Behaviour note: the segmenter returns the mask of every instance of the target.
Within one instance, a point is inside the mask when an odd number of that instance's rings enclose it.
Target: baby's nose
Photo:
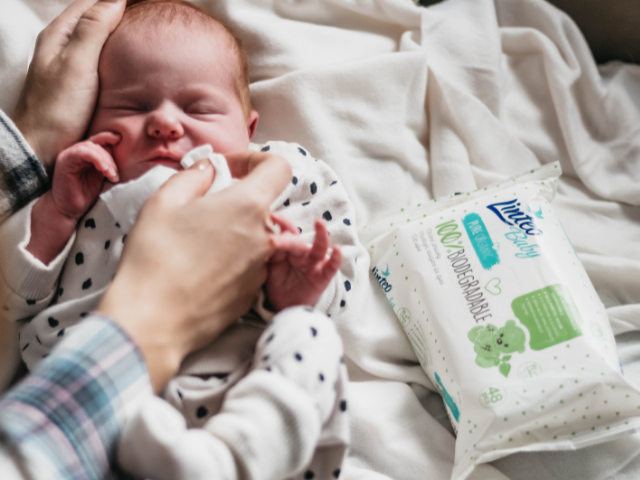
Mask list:
[[[170,113],[160,112],[152,114],[153,116],[147,127],[147,134],[152,137],[155,138],[178,139],[184,135],[184,130],[182,125],[178,118]]]

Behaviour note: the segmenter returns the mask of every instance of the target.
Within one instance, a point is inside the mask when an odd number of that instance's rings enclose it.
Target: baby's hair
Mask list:
[[[184,0],[144,0],[128,6],[118,28],[143,20],[153,25],[160,26],[171,24],[175,22],[187,26],[199,25],[222,32],[226,35],[237,59],[237,73],[235,77],[235,90],[243,106],[247,117],[253,108],[251,102],[249,86],[250,81],[248,57],[240,39],[236,36],[228,26],[210,12],[199,6]]]

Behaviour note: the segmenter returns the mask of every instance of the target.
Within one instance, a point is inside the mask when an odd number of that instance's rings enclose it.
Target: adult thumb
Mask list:
[[[203,196],[210,188],[215,178],[215,170],[209,159],[201,159],[195,163],[188,169],[180,172],[172,176],[153,196],[163,205],[176,207],[184,205],[194,200]]]

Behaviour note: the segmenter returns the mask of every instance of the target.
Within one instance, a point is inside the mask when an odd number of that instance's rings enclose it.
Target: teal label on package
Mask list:
[[[440,388],[443,399],[456,421],[459,422],[460,412],[455,402],[445,388],[438,374],[435,373],[436,382]]]
[[[494,247],[493,242],[486,227],[481,218],[477,213],[472,213],[467,215],[463,219],[463,224],[467,232],[473,247],[480,261],[482,266],[485,270],[489,270],[494,266],[500,262],[498,254]]]
[[[524,326],[530,331],[530,346],[532,350],[541,350],[583,335],[580,326],[582,320],[568,288],[561,284],[555,284],[532,292],[516,298],[512,303],[513,312]]]

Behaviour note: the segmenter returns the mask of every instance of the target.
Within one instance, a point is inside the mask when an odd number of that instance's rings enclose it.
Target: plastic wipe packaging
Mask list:
[[[476,466],[517,452],[577,449],[637,431],[640,424],[640,392],[623,377],[612,331],[605,310],[550,204],[554,196],[561,171],[557,162],[501,183],[469,193],[458,194],[399,211],[361,230],[360,235],[371,256],[372,272],[396,314],[425,372],[442,396],[457,438],[453,479],[465,479]]]

